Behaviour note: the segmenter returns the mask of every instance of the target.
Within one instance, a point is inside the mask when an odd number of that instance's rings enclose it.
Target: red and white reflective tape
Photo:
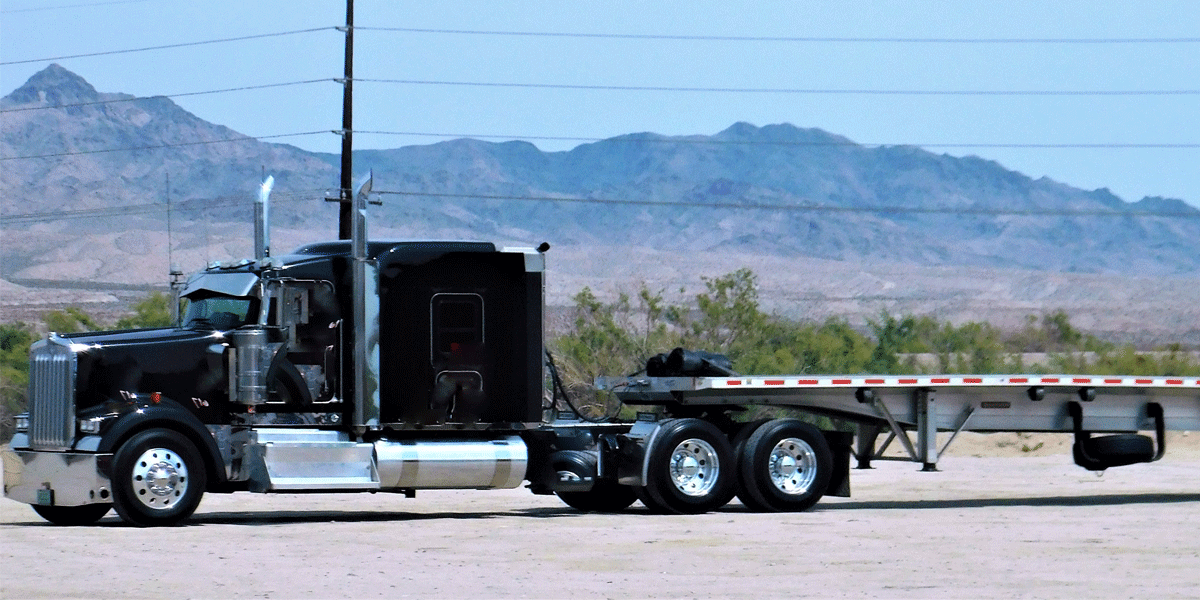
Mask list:
[[[1200,378],[1194,377],[1097,376],[1079,375],[993,375],[915,376],[909,375],[895,376],[867,375],[845,376],[786,376],[773,375],[723,378],[697,378],[696,389],[724,389],[731,388],[754,389],[815,389],[871,387],[890,388],[939,387],[943,386],[984,387],[1115,387],[1150,388],[1200,387]]]

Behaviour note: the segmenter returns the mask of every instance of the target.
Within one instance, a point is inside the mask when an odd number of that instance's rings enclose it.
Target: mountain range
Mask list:
[[[695,280],[709,265],[761,261],[893,273],[908,269],[962,273],[996,270],[1053,277],[1065,274],[1123,278],[1194,277],[1200,274],[1200,211],[1178,199],[1150,198],[1128,203],[1105,189],[1081,190],[1046,178],[1034,179],[982,158],[949,156],[907,146],[868,147],[819,129],[737,123],[714,135],[668,136],[641,132],[584,144],[567,151],[545,152],[528,143],[459,139],[426,145],[354,152],[356,179],[371,169],[384,206],[371,208],[373,230],[403,237],[466,237],[532,245],[544,240],[564,249],[565,258],[601,262],[574,270],[577,284],[634,273],[624,261],[681,261],[664,285]],[[274,224],[288,241],[336,236],[334,204],[322,201],[337,186],[339,157],[255,139],[199,118],[164,97],[142,98],[100,91],[64,67],[52,64],[2,99],[0,211],[5,238],[0,267],[8,280],[69,278],[134,283],[161,281],[164,268],[142,274],[129,266],[148,253],[162,252],[197,261],[225,249],[251,255],[245,233],[252,194],[264,173],[276,177]],[[163,239],[169,203],[174,231]]]

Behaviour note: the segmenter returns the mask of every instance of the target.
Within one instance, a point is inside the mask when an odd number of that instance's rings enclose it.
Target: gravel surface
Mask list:
[[[1192,442],[1158,463],[1113,469],[1099,477],[1072,465],[1068,455],[974,456],[991,439],[967,439],[958,453],[942,457],[940,473],[921,473],[913,463],[880,462],[875,469],[852,472],[853,499],[825,499],[811,512],[796,514],[747,513],[736,501],[721,511],[699,516],[652,516],[638,505],[619,515],[580,514],[554,498],[530,495],[527,490],[422,492],[413,500],[394,495],[207,495],[196,515],[179,528],[142,529],[126,526],[112,513],[93,528],[50,527],[23,504],[0,500],[0,597],[11,598],[792,598],[1045,598],[1196,597],[1200,584],[1200,453]]]

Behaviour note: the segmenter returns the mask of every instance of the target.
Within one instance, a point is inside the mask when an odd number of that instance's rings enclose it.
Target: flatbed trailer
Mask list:
[[[1165,451],[1165,430],[1200,430],[1200,378],[1093,375],[858,375],[767,375],[716,377],[601,377],[596,387],[611,392],[628,405],[669,405],[684,411],[705,407],[776,406],[800,409],[853,422],[856,427],[854,454],[860,468],[869,468],[871,461],[883,459],[883,452],[897,439],[911,461],[922,463],[924,470],[936,470],[939,459],[960,432],[1063,432],[1076,434],[1075,458],[1078,465],[1095,470],[1160,459]],[[950,437],[939,448],[937,432],[950,432]],[[1154,431],[1154,439],[1135,433],[1139,431]],[[877,440],[884,431],[889,435],[881,445]]]

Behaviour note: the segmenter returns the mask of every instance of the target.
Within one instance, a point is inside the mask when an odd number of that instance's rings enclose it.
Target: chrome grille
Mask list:
[[[31,361],[29,395],[30,428],[29,433],[31,447],[40,450],[68,450],[72,446],[75,432],[75,391],[77,359],[74,352],[65,341],[53,335],[51,338],[34,344],[30,354]]]

